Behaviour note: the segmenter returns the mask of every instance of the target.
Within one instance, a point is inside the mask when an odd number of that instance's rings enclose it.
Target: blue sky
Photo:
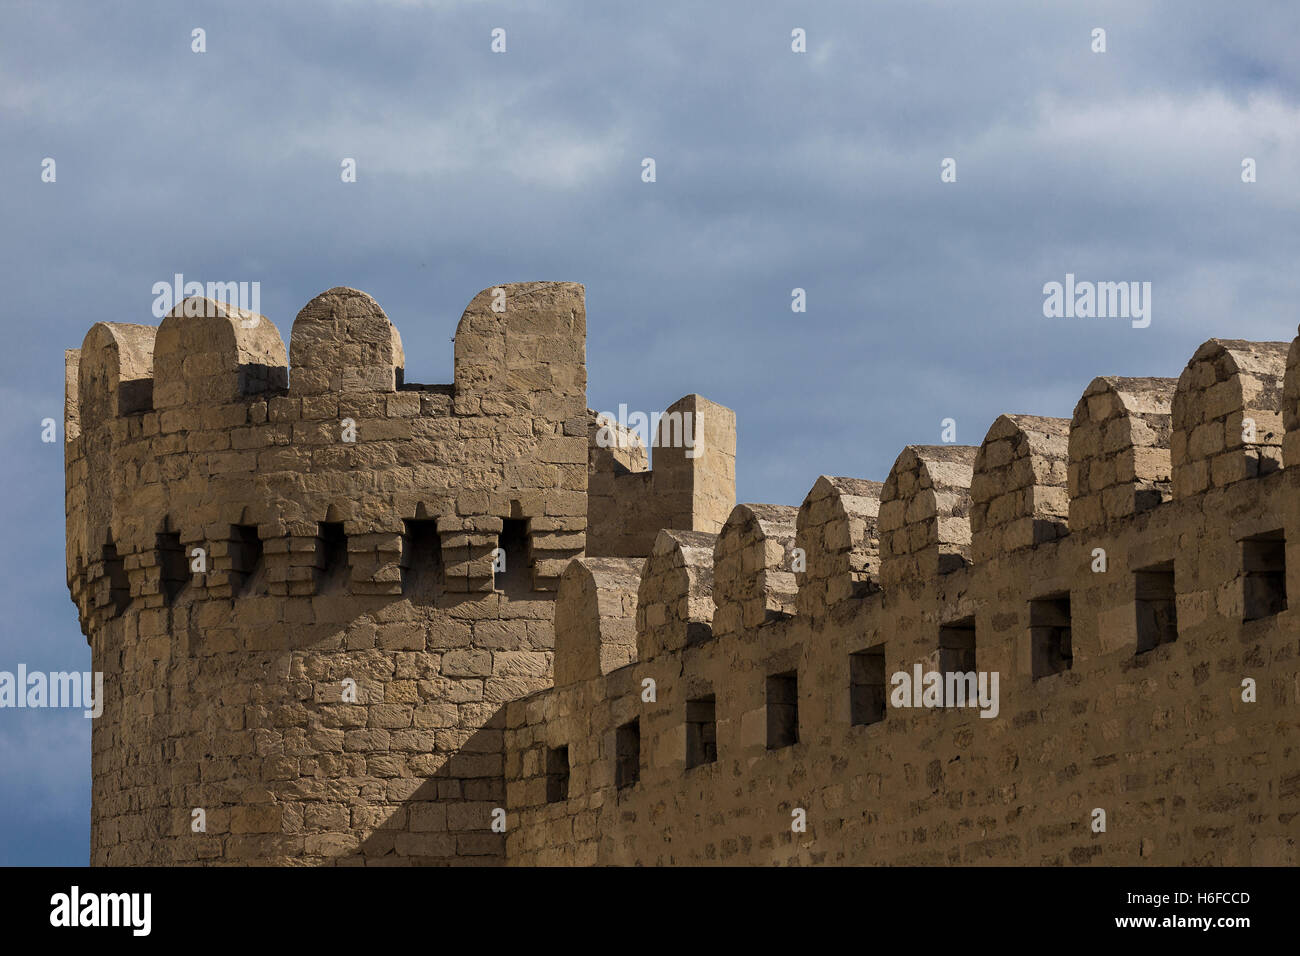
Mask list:
[[[956,418],[958,442],[977,445],[998,413],[1066,416],[1096,374],[1175,376],[1207,337],[1289,340],[1296,335],[1300,204],[1300,7],[1288,2],[1216,3],[875,2],[578,4],[566,2],[65,3],[4,1],[0,9],[0,265],[3,272],[3,516],[1,670],[86,670],[91,659],[64,584],[62,446],[40,443],[40,419],[62,416],[62,356],[96,320],[151,323],[152,285],[179,272],[192,279],[260,281],[262,310],[287,338],[294,314],[317,292],[339,284],[365,289],[383,305],[404,338],[408,381],[450,382],[454,322],[476,291],[505,281],[574,280],[587,285],[589,406],[659,411],[692,390],[737,410],[739,500],[798,504],[820,473],[883,479],[904,444],[938,442],[941,419]],[[79,711],[0,711],[0,863],[84,863],[88,857],[89,725]],[[1069,273],[1088,280],[1152,282],[1152,323],[1043,317],[1043,285]],[[357,183],[340,182],[342,158],[357,159]],[[790,52],[793,28],[807,31],[807,54]],[[957,160],[957,182],[939,182],[944,157]],[[791,313],[792,288],[806,289],[807,313]],[[1258,182],[1241,182],[1242,158],[1256,159]],[[494,27],[506,29],[506,53],[489,51]],[[655,158],[657,182],[641,182],[642,158]],[[40,181],[43,158],[56,159],[57,182]],[[193,28],[206,30],[207,53],[191,52]],[[1106,29],[1107,52],[1091,52],[1093,28]]]

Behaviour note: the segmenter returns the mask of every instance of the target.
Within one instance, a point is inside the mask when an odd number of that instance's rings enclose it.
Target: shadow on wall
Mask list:
[[[505,861],[505,834],[491,831],[493,809],[504,806],[505,786],[502,768],[505,709],[503,704],[494,711],[482,728],[469,734],[457,752],[439,754],[444,766],[422,782],[398,808],[380,808],[388,815],[372,824],[373,830],[359,845],[360,860],[344,852],[333,862],[372,865],[503,865]]]

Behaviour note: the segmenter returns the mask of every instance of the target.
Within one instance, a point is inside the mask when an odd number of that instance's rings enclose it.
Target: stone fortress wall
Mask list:
[[[979,446],[908,446],[883,482],[821,476],[800,508],[734,502],[735,414],[694,394],[667,410],[691,413],[703,448],[694,456],[664,439],[650,467],[637,442],[603,443],[586,399],[584,290],[574,283],[524,283],[483,290],[457,326],[453,385],[405,384],[399,333],[369,295],[340,287],[316,296],[294,320],[288,353],[270,320],[202,299],[187,299],[156,327],[99,322],[67,357],[67,582],[107,693],[93,736],[92,864],[1087,863],[1295,863],[1300,792],[1297,633],[1286,595],[1300,593],[1300,512],[1300,346],[1211,340],[1176,379],[1095,378],[1069,420],[1003,415]],[[997,672],[998,710],[890,706],[892,674],[922,670]],[[1257,681],[1257,700],[1243,701],[1243,679]]]
[[[581,557],[567,566],[557,597],[556,686],[507,705],[507,858],[513,864],[1293,864],[1300,861],[1300,629],[1286,598],[1300,593],[1300,343],[1212,341],[1199,349],[1179,379],[1096,378],[1068,420],[1006,414],[995,421],[980,447],[908,446],[883,483],[822,475],[799,507],[738,504],[719,532],[661,530],[642,569]],[[998,673],[998,709],[893,707],[895,673]]]

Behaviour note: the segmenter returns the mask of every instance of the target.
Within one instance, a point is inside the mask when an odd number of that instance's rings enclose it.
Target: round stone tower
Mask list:
[[[588,481],[584,289],[574,283],[525,283],[484,290],[470,304],[456,329],[454,385],[407,385],[400,335],[372,297],[350,288],[333,288],[310,301],[293,322],[288,354],[274,325],[262,316],[202,297],[185,299],[156,327],[99,322],[67,357],[66,447],[68,583],[104,685],[104,710],[93,726],[92,864],[258,863],[263,864],[500,862],[505,846],[492,812],[504,802],[502,735],[504,703],[551,684],[554,590],[568,560],[584,551]]]

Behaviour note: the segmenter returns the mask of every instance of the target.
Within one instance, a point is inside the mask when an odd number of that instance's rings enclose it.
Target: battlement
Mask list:
[[[589,412],[590,447],[587,552],[594,555],[643,557],[650,552],[660,529],[718,532],[735,503],[736,421],[734,411],[693,393],[675,402],[664,413],[655,430],[654,468],[650,470],[648,454],[638,435],[623,424]]]
[[[155,328],[100,322],[91,328],[80,351],[69,353],[67,412],[69,580],[84,623],[113,604],[103,583],[113,575],[104,548],[123,562],[132,597],[157,606],[163,602],[156,536],[178,533],[181,548],[205,548],[212,564],[184,586],[227,597],[238,587],[236,527],[254,528],[264,553],[268,594],[311,595],[320,523],[343,524],[352,591],[399,594],[407,521],[435,521],[448,590],[464,593],[492,590],[492,556],[504,520],[527,521],[528,564],[537,590],[552,590],[569,558],[583,551],[586,518],[585,323],[582,286],[566,283],[529,283],[484,290],[469,304],[456,331],[455,383],[447,387],[406,384],[401,336],[375,301],[363,292],[335,287],[308,302],[293,323],[288,356],[272,321],[208,299],[186,299]]]
[[[566,576],[557,595],[557,619],[588,621],[582,640],[556,642],[556,670],[570,679],[508,705],[505,738],[510,863],[1296,863],[1300,845],[1288,823],[1300,810],[1300,671],[1293,606],[1300,582],[1300,471],[1293,467],[1300,420],[1300,343],[1212,341],[1198,349],[1179,379],[1094,378],[1069,420],[1013,414],[996,419],[979,447],[908,446],[882,482],[822,475],[799,507],[738,504],[717,533],[661,531],[640,571]],[[902,676],[931,671],[1000,676],[990,707],[929,707],[891,703]],[[1109,830],[1092,829],[1094,807],[1107,812]],[[791,829],[795,809],[806,813],[807,831]],[[1255,702],[1242,698],[1247,680],[1259,684]]]

